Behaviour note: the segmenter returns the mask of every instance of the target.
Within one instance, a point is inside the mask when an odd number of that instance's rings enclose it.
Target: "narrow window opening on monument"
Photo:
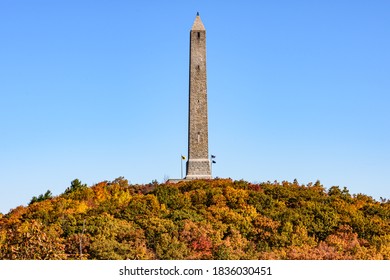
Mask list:
[[[198,64],[197,66],[197,70],[200,70],[200,66]]]
[[[197,138],[198,144],[200,141],[200,132],[198,132]]]
[[[197,32],[197,38],[200,39],[200,32]]]

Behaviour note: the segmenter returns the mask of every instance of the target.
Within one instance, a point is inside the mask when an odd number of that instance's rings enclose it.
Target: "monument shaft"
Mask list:
[[[198,13],[190,32],[190,50],[189,105],[188,149],[188,157],[186,179],[211,179],[210,161],[208,151],[208,123],[207,100],[207,86],[206,63],[206,31]]]

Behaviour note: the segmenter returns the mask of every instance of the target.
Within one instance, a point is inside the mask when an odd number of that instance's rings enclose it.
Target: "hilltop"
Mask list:
[[[257,184],[227,179],[185,181],[175,184],[153,182],[145,185],[131,185],[121,176],[111,182],[105,181],[89,187],[75,179],[62,195],[54,197],[48,192],[32,199],[28,207],[19,206],[5,215],[0,215],[0,259],[390,259],[390,201],[383,199],[379,202],[364,194],[351,195],[347,189],[334,186],[327,190],[318,182],[301,185],[297,182],[268,182]]]

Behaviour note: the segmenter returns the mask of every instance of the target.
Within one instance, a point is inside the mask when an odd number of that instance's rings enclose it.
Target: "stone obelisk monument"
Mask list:
[[[188,139],[188,155],[186,179],[211,179],[210,161],[208,151],[208,124],[207,101],[207,87],[206,64],[206,31],[198,13],[192,27],[190,34],[190,58],[189,81],[189,116]]]

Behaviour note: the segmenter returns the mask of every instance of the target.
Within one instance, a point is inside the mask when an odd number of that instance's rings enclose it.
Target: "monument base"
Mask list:
[[[212,179],[211,172],[210,164],[210,160],[208,159],[189,159],[187,162],[187,173],[185,179],[191,180],[194,179]]]

